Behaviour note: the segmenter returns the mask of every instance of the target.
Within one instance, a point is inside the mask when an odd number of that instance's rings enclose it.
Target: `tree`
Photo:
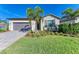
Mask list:
[[[42,9],[38,6],[36,6],[34,10],[34,18],[37,24],[37,30],[41,29],[40,28],[40,26],[41,16],[43,13],[44,12],[43,9]]]
[[[70,8],[66,9],[66,10],[62,12],[63,16],[62,18],[65,19],[63,18],[67,19],[71,19],[75,17],[75,16],[79,16],[79,9],[78,9],[74,11],[73,10],[72,8]]]
[[[61,18],[70,19],[74,16],[74,13],[72,9],[70,8],[69,8],[62,12],[63,15],[65,15]]]
[[[79,16],[79,9],[77,9],[74,13],[74,17],[77,16]]]
[[[31,22],[34,18],[37,24],[37,30],[41,29],[40,28],[41,15],[43,14],[43,10],[38,6],[37,5],[34,9],[34,11],[32,8],[28,8],[27,11],[27,15],[29,19],[30,23],[31,26]]]
[[[29,19],[29,22],[30,22],[30,26],[33,26],[31,25],[31,22],[33,20],[33,17],[34,17],[34,10],[32,8],[28,8],[26,12],[27,12],[27,15]],[[31,29],[31,31],[33,30]],[[31,27],[32,28],[32,27]]]

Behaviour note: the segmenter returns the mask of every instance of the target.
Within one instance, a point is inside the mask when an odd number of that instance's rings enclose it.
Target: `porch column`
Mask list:
[[[42,19],[41,22],[40,27],[41,25],[41,31],[43,31],[43,23],[44,23]]]
[[[13,22],[11,21],[9,21],[9,30],[12,31],[13,31]]]
[[[34,21],[31,22],[32,30],[32,31],[36,31],[36,22]]]

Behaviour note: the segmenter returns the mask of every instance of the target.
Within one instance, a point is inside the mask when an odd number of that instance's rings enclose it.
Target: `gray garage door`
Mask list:
[[[26,26],[26,25],[30,25],[29,22],[14,22],[13,25],[13,30],[20,30]]]

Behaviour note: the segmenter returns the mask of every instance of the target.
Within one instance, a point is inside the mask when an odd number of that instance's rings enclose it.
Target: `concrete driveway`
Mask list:
[[[0,51],[4,50],[6,48],[15,42],[26,34],[28,32],[23,32],[15,31],[12,31],[8,32],[0,33]]]

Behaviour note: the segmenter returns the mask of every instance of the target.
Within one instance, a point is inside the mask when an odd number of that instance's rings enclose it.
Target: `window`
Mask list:
[[[54,20],[45,20],[45,24],[44,28],[47,28],[47,30],[52,31],[53,29],[54,27],[55,29],[55,24]]]
[[[55,25],[54,20],[48,20],[48,27],[53,27]]]

